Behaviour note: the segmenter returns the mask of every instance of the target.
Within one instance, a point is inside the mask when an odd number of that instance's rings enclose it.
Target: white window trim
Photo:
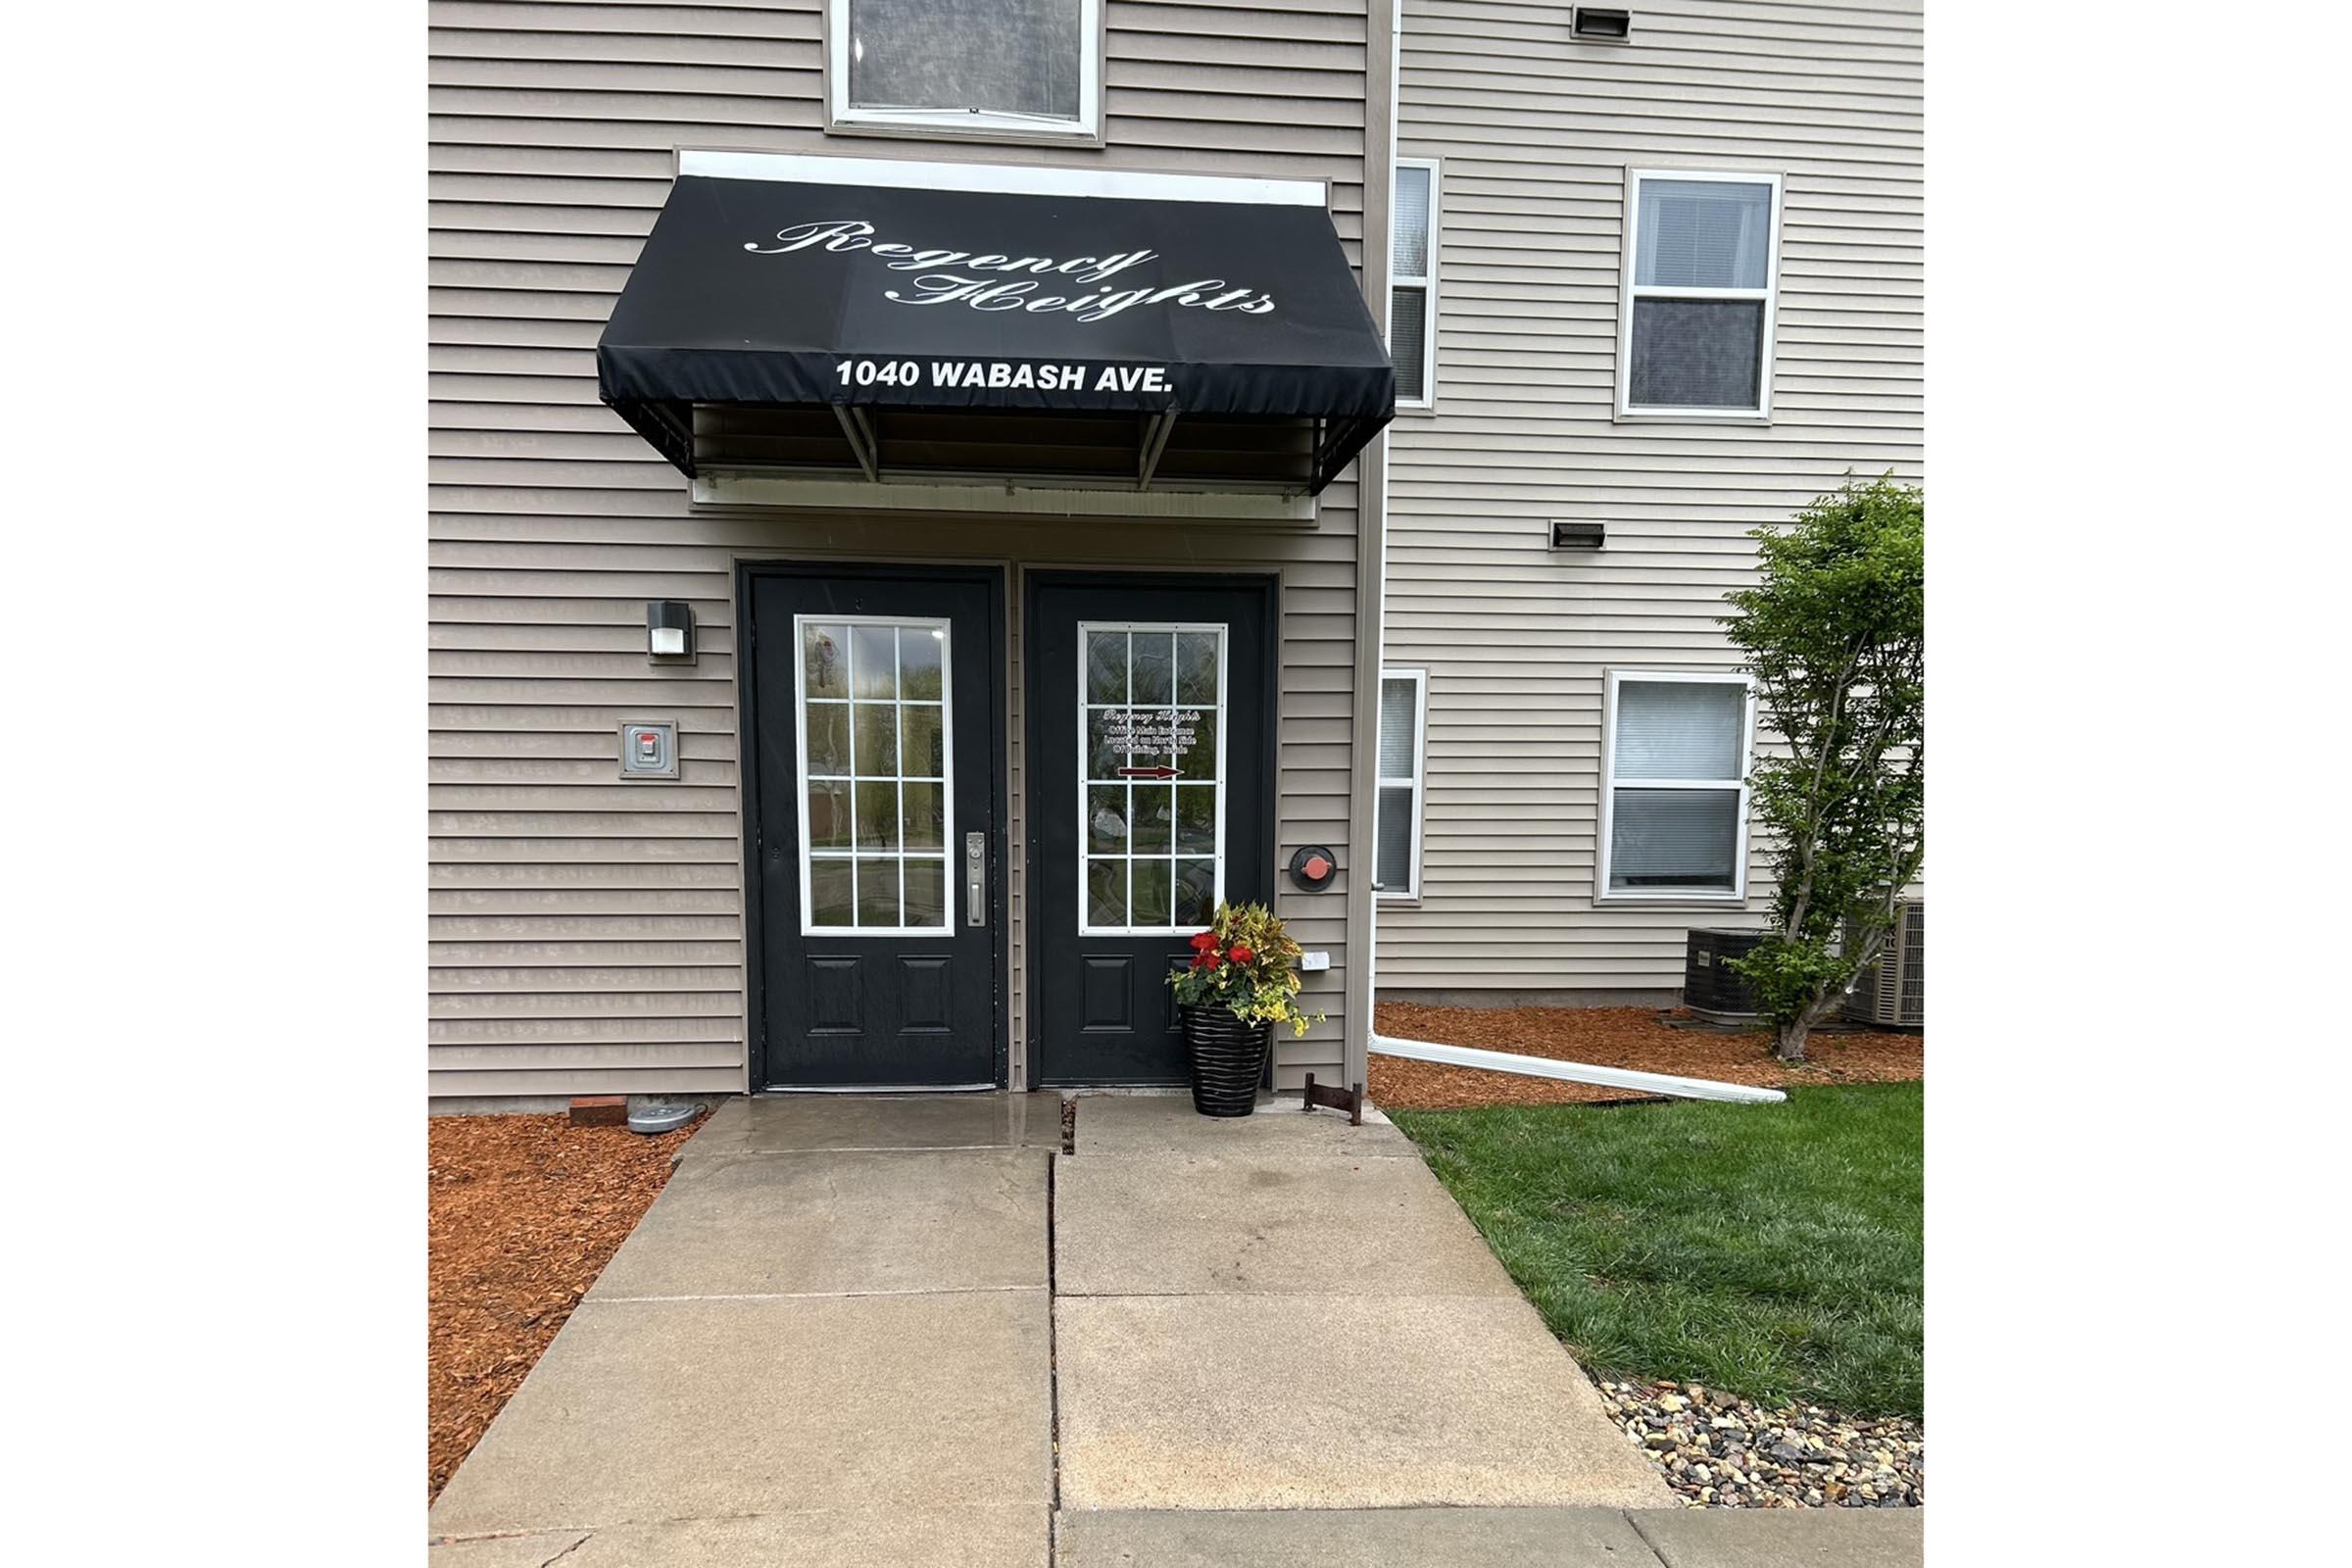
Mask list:
[[[838,939],[876,938],[918,938],[951,939],[956,935],[955,788],[953,631],[948,619],[936,617],[812,613],[795,613],[793,624],[794,694],[801,935]],[[807,662],[803,641],[804,628],[809,624],[942,628],[941,702],[943,847],[937,854],[945,869],[946,899],[941,925],[881,927],[817,925],[813,920],[810,875],[814,855],[809,836],[807,732]],[[933,851],[909,857],[903,843],[891,854],[903,863],[908,858],[930,858]],[[858,855],[854,840],[849,856],[829,855],[825,858],[881,858]],[[852,742],[855,746],[855,710],[852,707]],[[854,689],[844,706],[856,703]],[[893,696],[894,709],[906,700]],[[905,880],[902,868],[902,914]],[[853,921],[856,910],[853,883]]]
[[[1421,896],[1424,807],[1426,790],[1427,670],[1422,668],[1384,668],[1380,674],[1383,685],[1393,680],[1410,681],[1414,689],[1412,720],[1413,729],[1412,803],[1409,849],[1409,885],[1402,890],[1376,886],[1376,900],[1392,903],[1416,903]],[[1375,790],[1376,802],[1373,869],[1378,876],[1377,804],[1380,788],[1403,781],[1378,773],[1378,738],[1375,742]]]
[[[1740,170],[1628,167],[1626,174],[1621,249],[1620,308],[1617,352],[1615,419],[1622,421],[1668,421],[1764,424],[1770,423],[1775,363],[1779,263],[1784,202],[1783,175]],[[1764,310],[1759,368],[1759,404],[1753,408],[1699,408],[1638,406],[1631,404],[1631,344],[1636,298],[1701,300],[1762,300]],[[1641,183],[1646,179],[1766,184],[1771,190],[1766,280],[1762,289],[1637,287]]]
[[[1390,316],[1393,326],[1395,292],[1399,288],[1420,288],[1425,295],[1422,380],[1423,396],[1418,399],[1396,398],[1395,407],[1400,411],[1427,412],[1434,410],[1436,392],[1442,185],[1442,159],[1396,158],[1395,167],[1427,170],[1430,179],[1426,273],[1415,276],[1397,275],[1394,270],[1394,235],[1391,248]],[[1394,223],[1395,200],[1392,191],[1391,219]]]
[[[1755,694],[1751,680],[1742,672],[1611,668],[1604,672],[1604,704],[1599,779],[1599,806],[1593,899],[1596,904],[1621,905],[1738,906],[1745,903],[1749,846],[1750,784],[1755,721]],[[1731,891],[1692,889],[1614,890],[1610,888],[1614,795],[1618,786],[1613,770],[1620,683],[1624,681],[1738,685],[1744,693],[1740,742],[1740,768],[1734,861],[1734,887]],[[1627,781],[1626,787],[1721,790],[1730,787],[1728,780],[1644,779]]]
[[[1077,838],[1076,917],[1081,938],[1189,936],[1200,928],[1177,925],[1099,927],[1088,922],[1088,860],[1110,858],[1090,853],[1089,785],[1122,781],[1090,779],[1087,770],[1090,755],[1086,718],[1091,707],[1158,707],[1134,703],[1132,660],[1129,670],[1129,700],[1122,704],[1096,704],[1089,701],[1086,683],[1087,639],[1091,632],[1215,633],[1217,640],[1218,671],[1215,773],[1216,795],[1212,907],[1223,903],[1226,895],[1227,753],[1230,711],[1230,632],[1226,622],[1081,621],[1077,624],[1078,674],[1075,712],[1077,731]],[[1199,707],[1175,701],[1172,669],[1170,710]],[[1116,857],[1131,867],[1137,857],[1132,848]],[[1173,851],[1174,823],[1171,819],[1171,858],[1200,858]],[[1132,915],[1132,872],[1130,868],[1129,911]]]
[[[1080,35],[1082,51],[1076,120],[1001,112],[855,108],[849,100],[849,0],[827,0],[825,8],[828,132],[970,137],[975,139],[1102,143],[1105,21],[1102,0],[1081,0]]]

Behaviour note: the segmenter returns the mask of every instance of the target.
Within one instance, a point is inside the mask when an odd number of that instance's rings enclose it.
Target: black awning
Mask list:
[[[1393,416],[1395,374],[1329,219],[1319,206],[804,183],[679,176],[598,344],[599,394],[680,469],[766,468],[887,477],[1033,475],[1047,482],[1319,491]]]

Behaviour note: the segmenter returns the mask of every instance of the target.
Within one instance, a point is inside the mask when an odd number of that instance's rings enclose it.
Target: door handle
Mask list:
[[[964,858],[967,911],[967,924],[975,927],[987,924],[986,901],[986,836],[984,832],[970,832],[965,835]]]

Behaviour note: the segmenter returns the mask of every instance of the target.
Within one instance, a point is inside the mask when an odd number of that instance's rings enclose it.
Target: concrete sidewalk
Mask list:
[[[564,1559],[576,1564],[920,1564],[1034,1567],[1045,1560],[1053,1494],[1046,1168],[1060,1141],[1059,1098],[984,1096],[862,1101],[831,1097],[728,1102],[685,1145],[674,1176],[430,1511],[437,1566],[479,1568]]]
[[[1061,1157],[1057,1096],[731,1101],[683,1148],[677,1172],[430,1512],[436,1568],[873,1564],[954,1568],[1180,1564],[1609,1564],[1619,1568],[1895,1567],[1919,1562],[1918,1514],[1855,1510],[1758,1513],[1685,1510],[1603,1413],[1596,1395],[1400,1133],[1282,1102],[1239,1122],[1199,1118],[1184,1096],[1098,1096],[1079,1101],[1075,1156]]]
[[[1503,1505],[1672,1505],[1670,1490],[1605,1416],[1598,1397],[1404,1137],[1390,1125],[1351,1128],[1338,1114],[1275,1106],[1235,1125],[1197,1116],[1184,1097],[1121,1097],[1081,1102],[1074,1156],[1055,1172],[1055,1297],[1062,1505],[1070,1509],[1266,1509]]]

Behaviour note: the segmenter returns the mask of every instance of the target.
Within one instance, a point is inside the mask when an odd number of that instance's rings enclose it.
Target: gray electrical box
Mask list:
[[[675,722],[667,720],[623,722],[619,727],[620,774],[623,778],[675,778],[679,776]]]

